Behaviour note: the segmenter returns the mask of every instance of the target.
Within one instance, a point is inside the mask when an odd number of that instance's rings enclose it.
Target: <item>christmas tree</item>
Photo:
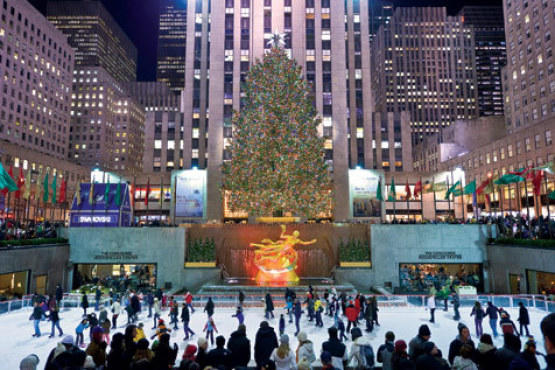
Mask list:
[[[309,84],[303,77],[301,68],[294,60],[290,59],[282,48],[279,36],[275,35],[272,49],[265,54],[262,60],[257,60],[248,73],[243,87],[244,95],[244,104],[239,112],[235,112],[232,119],[233,127],[233,138],[231,146],[232,160],[224,164],[224,189],[231,191],[231,209],[247,211],[252,216],[274,215],[289,212],[294,216],[314,217],[329,210],[331,186],[327,167],[324,157],[324,140],[318,134],[317,128],[320,122],[314,107]]]

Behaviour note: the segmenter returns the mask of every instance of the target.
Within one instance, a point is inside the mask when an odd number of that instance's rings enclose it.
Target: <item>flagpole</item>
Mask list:
[[[473,211],[476,221],[478,221],[478,216],[477,207],[478,209],[477,200],[478,202],[476,188],[475,186],[475,190],[473,193],[473,202],[472,200],[473,207]],[[475,176],[474,181],[477,186],[477,181]]]
[[[448,219],[451,215],[451,207],[450,200],[450,196],[449,192],[447,197],[448,203]],[[447,176],[446,180],[447,184],[447,192],[449,191],[450,185],[449,177]]]
[[[423,192],[422,177],[420,175],[420,196],[421,214],[421,224],[423,221]],[[415,223],[416,221],[416,214],[415,216]]]
[[[434,208],[434,221],[437,221],[437,215],[436,198],[435,183],[435,179],[433,176],[432,181],[433,198]]]
[[[407,223],[409,223],[410,219],[410,211],[409,198],[409,194],[408,191],[406,195],[407,211]],[[407,184],[409,187],[409,192],[410,190],[410,185],[408,185],[408,178],[407,180]]]
[[[545,193],[547,201],[547,205],[548,223],[549,223],[551,218],[550,213],[550,207],[549,190],[548,186],[547,171],[544,178],[545,180],[545,187],[546,193]],[[540,204],[541,202],[541,194],[540,196]]]
[[[460,182],[461,193],[462,209],[463,223],[466,223],[465,210],[466,205],[465,200],[463,186],[462,187],[462,182]]]
[[[529,203],[527,187],[527,180],[525,176],[524,186],[525,188],[526,205],[527,215],[528,226],[530,233],[531,231],[531,221],[530,216]]]

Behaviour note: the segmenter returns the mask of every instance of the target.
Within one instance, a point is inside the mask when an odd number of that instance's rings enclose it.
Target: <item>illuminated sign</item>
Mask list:
[[[183,170],[175,177],[175,217],[203,218],[205,214],[206,196],[206,171],[202,170]]]

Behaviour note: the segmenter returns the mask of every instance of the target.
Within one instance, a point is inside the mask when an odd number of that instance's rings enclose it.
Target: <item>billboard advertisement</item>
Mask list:
[[[206,171],[202,170],[184,170],[175,176],[175,217],[200,218],[205,218],[206,194]]]
[[[70,212],[70,227],[110,227],[129,226],[131,210],[129,194],[129,187],[127,183],[79,183],[79,192],[74,195]]]
[[[349,184],[350,190],[351,212],[352,217],[381,217],[381,212],[382,202],[376,199],[377,190],[381,174],[373,170],[357,169],[354,170],[349,170]]]

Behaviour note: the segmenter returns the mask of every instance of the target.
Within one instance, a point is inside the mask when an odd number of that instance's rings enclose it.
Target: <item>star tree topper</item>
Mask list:
[[[271,39],[268,41],[267,45],[273,47],[281,48],[285,46],[285,37],[286,37],[285,33],[281,33],[276,29],[272,35]]]

